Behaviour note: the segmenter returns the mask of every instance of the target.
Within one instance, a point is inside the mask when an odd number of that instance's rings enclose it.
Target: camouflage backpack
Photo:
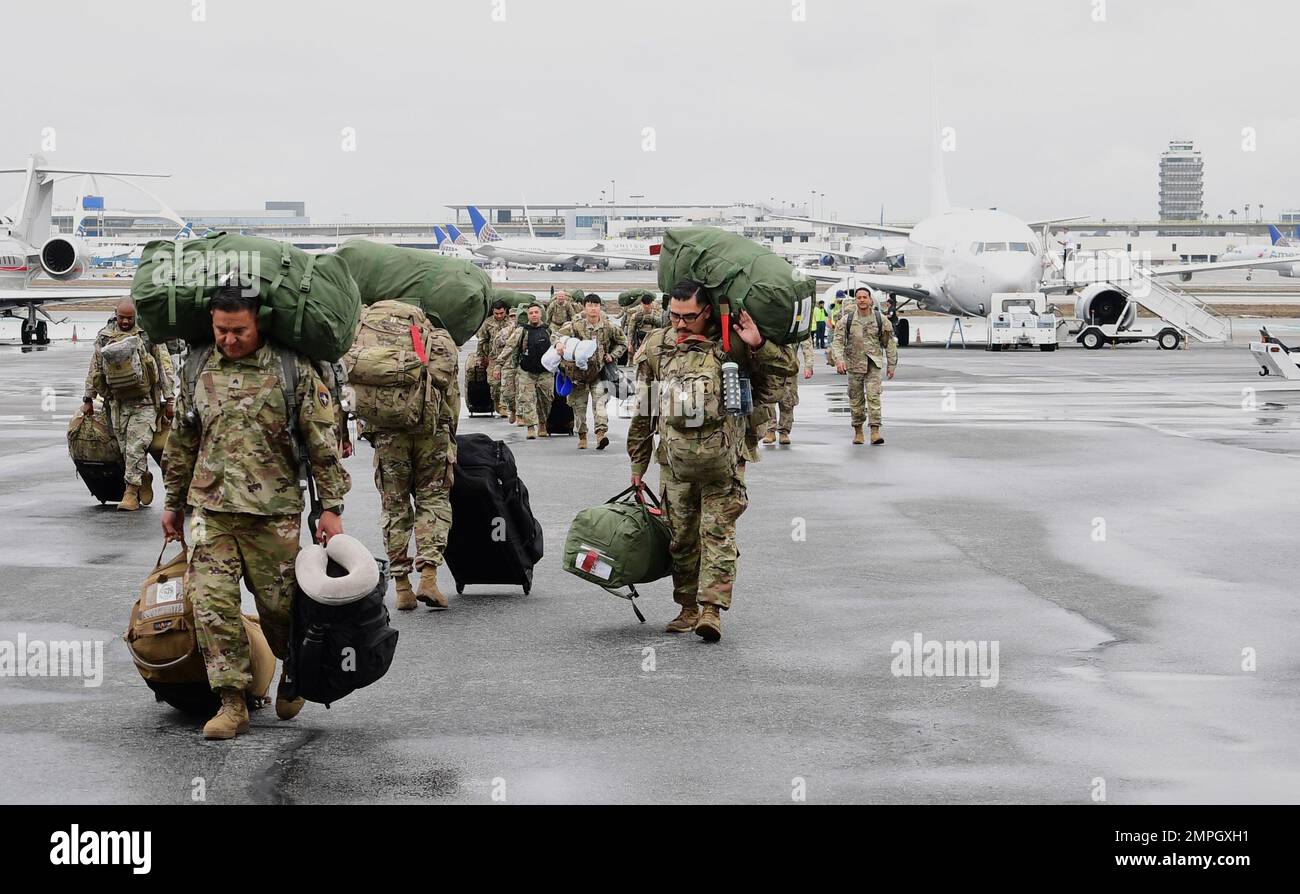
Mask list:
[[[370,428],[387,431],[412,431],[421,427],[427,402],[436,402],[440,397],[433,392],[433,383],[426,370],[433,338],[433,327],[424,312],[417,306],[394,300],[375,302],[363,309],[356,339],[348,354],[348,381],[354,392],[354,411]]]
[[[157,377],[155,364],[150,354],[148,343],[140,333],[98,346],[102,365],[103,374],[111,395],[116,399],[132,399],[144,397],[152,391]]]
[[[722,359],[714,342],[700,337],[692,337],[678,344],[662,343],[658,362],[660,435],[667,463],[674,477],[687,482],[713,482],[731,476],[736,470],[738,434],[734,419],[726,414],[722,394]]]

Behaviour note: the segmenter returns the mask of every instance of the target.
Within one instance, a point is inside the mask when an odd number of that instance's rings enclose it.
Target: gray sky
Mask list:
[[[1105,0],[1105,22],[1092,21],[1098,0],[870,1],[805,0],[806,21],[793,21],[795,0],[664,0],[634,4],[588,0],[376,0],[337,2],[206,0],[206,22],[191,18],[198,0],[25,0],[6,5],[4,62],[10,89],[0,141],[0,166],[15,166],[41,146],[42,128],[55,128],[51,162],[171,172],[154,187],[177,208],[260,208],[265,199],[302,199],[316,220],[411,220],[443,217],[446,202],[596,202],[614,178],[620,200],[641,192],[646,202],[803,201],[814,188],[840,218],[915,218],[928,210],[929,59],[933,56],[940,125],[956,128],[957,150],[944,157],[953,204],[1000,207],[1028,218],[1072,214],[1155,217],[1157,157],[1171,138],[1194,137],[1206,160],[1206,209],[1213,215],[1263,201],[1266,213],[1300,207],[1295,49],[1300,7],[1275,0]],[[15,198],[19,179],[0,177],[0,207]],[[1242,151],[1242,128],[1256,128],[1258,151]],[[356,152],[343,151],[343,128],[356,128]],[[655,127],[655,152],[642,151],[644,127]]]

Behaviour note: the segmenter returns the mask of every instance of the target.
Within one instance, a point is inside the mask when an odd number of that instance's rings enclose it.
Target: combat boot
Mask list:
[[[147,506],[151,504],[154,498],[154,492],[152,487],[153,477],[151,473],[147,470],[143,473],[142,481],[138,491],[139,503],[143,506]]]
[[[596,432],[597,441],[597,450],[604,450],[609,444],[609,440],[606,431],[598,429]]]
[[[779,443],[782,445],[791,445],[791,440],[789,433],[782,432],[779,437]]]
[[[289,699],[284,693],[286,687],[285,678],[285,672],[282,666],[281,676],[277,688],[275,706],[277,717],[282,720],[290,720],[297,716],[305,703],[305,699],[301,697]]]
[[[588,446],[587,437],[585,434],[580,434],[578,438],[578,449],[587,449]]]
[[[539,424],[537,427],[537,436],[540,438],[548,438],[550,434],[547,429],[545,424]]]
[[[516,415],[513,412],[509,415],[508,422],[509,425],[516,425],[518,424]]]
[[[776,432],[769,430],[764,436],[762,440],[763,443],[769,445],[774,444],[776,440]]]
[[[700,616],[699,605],[682,606],[678,616],[667,624],[665,630],[670,633],[688,632],[694,629]]]
[[[881,424],[870,425],[871,445],[875,446],[884,445],[884,440],[880,432]]]
[[[117,505],[117,509],[121,511],[135,511],[140,508],[139,495],[139,487],[136,485],[127,485],[122,498]]]
[[[440,592],[437,583],[437,567],[427,567],[422,570],[417,597],[419,601],[428,604],[431,608],[440,610],[449,608],[449,604],[445,595]]]
[[[239,734],[249,731],[249,715],[243,692],[233,688],[224,688],[220,690],[221,706],[217,714],[204,725],[203,730],[203,738],[211,740],[226,740],[235,738]]]
[[[405,575],[399,575],[395,581],[397,598],[396,607],[398,611],[413,611],[417,606],[417,602],[415,594],[408,577]]]
[[[717,642],[721,637],[721,631],[720,608],[715,604],[703,604],[700,608],[700,614],[694,629],[697,634],[707,642]]]
[[[537,436],[536,432],[538,427],[530,425],[527,428],[527,439],[536,439]]]
[[[865,443],[865,439],[864,437],[862,425],[853,425],[854,434],[853,439],[853,444],[857,445],[861,445]]]

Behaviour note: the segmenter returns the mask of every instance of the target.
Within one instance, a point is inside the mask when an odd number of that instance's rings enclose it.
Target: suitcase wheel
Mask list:
[[[463,594],[465,588],[464,584],[458,582],[456,585],[456,591],[458,595]]]
[[[531,590],[531,582],[527,582],[523,584],[523,591],[524,595],[529,595]]]

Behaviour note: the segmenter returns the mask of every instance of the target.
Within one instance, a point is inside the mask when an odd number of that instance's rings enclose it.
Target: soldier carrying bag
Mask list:
[[[104,378],[111,396],[117,400],[133,400],[149,396],[157,382],[157,370],[147,342],[143,336],[137,334],[97,347],[100,354]]]
[[[426,370],[432,338],[431,326],[425,313],[417,306],[397,301],[380,301],[363,309],[356,341],[349,354],[348,381],[354,391],[354,412],[371,428],[388,431],[413,431],[419,428],[430,404],[436,414],[440,397],[434,390],[432,380]]]
[[[602,505],[581,510],[572,523],[566,539],[563,562],[566,571],[629,601],[638,619],[644,624],[645,619],[634,601],[639,595],[635,585],[661,579],[671,573],[670,541],[671,533],[658,500],[650,489],[644,485],[629,487]],[[620,587],[627,587],[628,593],[619,592]]]
[[[686,482],[703,483],[719,481],[734,475],[737,465],[737,446],[739,439],[732,417],[726,414],[722,396],[722,362],[713,342],[700,336],[692,336],[678,344],[662,344],[658,365],[659,385],[658,413],[661,421],[661,440],[668,466],[674,477]]]

